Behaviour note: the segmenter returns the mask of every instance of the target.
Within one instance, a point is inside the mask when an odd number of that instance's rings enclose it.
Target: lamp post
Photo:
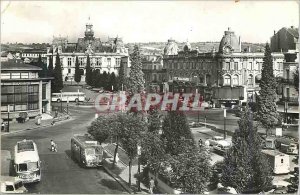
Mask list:
[[[61,101],[60,99],[61,105],[60,108],[61,106],[60,110],[62,114],[62,90],[60,90],[61,96]]]
[[[226,108],[224,108],[224,139],[226,139]]]
[[[8,105],[8,119],[7,132],[9,132],[9,131],[10,125],[9,127],[10,123],[10,105]]]
[[[205,129],[206,127],[206,114],[205,116]]]
[[[68,111],[68,107],[69,101],[67,96],[67,114],[69,114]]]
[[[141,150],[141,146],[139,142],[137,146],[138,161],[138,191],[141,191],[140,184],[140,162]]]

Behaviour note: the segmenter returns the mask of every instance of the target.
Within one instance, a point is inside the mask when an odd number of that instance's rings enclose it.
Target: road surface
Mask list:
[[[69,109],[72,115],[72,119],[50,127],[37,129],[38,130],[30,130],[8,135],[2,135],[1,146],[3,150],[9,150],[13,153],[13,148],[17,141],[25,139],[31,139],[37,144],[39,153],[42,163],[42,179],[39,183],[27,185],[29,193],[56,194],[63,194],[67,193],[76,194],[106,194],[104,193],[115,194],[126,193],[126,191],[111,177],[101,168],[95,169],[88,169],[82,168],[70,158],[70,140],[72,135],[78,133],[85,133],[90,122],[94,119],[95,111],[91,108],[70,107]],[[58,145],[58,152],[56,153],[50,151],[50,140],[53,139]]]

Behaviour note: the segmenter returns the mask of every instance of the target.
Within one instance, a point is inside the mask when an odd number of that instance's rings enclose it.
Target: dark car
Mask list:
[[[288,188],[284,186],[280,186],[276,187],[276,189],[271,193],[274,194],[287,194],[288,192]]]

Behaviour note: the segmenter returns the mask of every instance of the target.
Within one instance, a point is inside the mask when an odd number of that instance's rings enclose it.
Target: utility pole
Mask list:
[[[226,108],[224,108],[224,139],[226,139]]]
[[[61,114],[62,112],[62,90],[60,90],[61,94],[61,101],[60,99],[61,105],[61,109],[60,107]]]
[[[8,121],[7,132],[9,132],[10,126],[10,105],[8,105]]]
[[[141,151],[141,147],[140,142],[137,147],[138,159],[138,191],[140,192],[141,191],[140,182],[141,177],[139,176],[141,175],[140,172],[140,161]]]

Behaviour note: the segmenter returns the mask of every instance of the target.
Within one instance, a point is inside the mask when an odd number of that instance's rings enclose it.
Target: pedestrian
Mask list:
[[[51,147],[50,145],[50,150],[54,152],[57,152],[57,146],[53,140],[51,140],[50,143]]]
[[[149,185],[149,191],[152,195],[153,194],[153,190],[155,186],[155,182],[153,178],[154,177],[151,177]]]
[[[4,131],[5,130],[5,126],[4,122],[2,122],[1,127],[1,131]]]

